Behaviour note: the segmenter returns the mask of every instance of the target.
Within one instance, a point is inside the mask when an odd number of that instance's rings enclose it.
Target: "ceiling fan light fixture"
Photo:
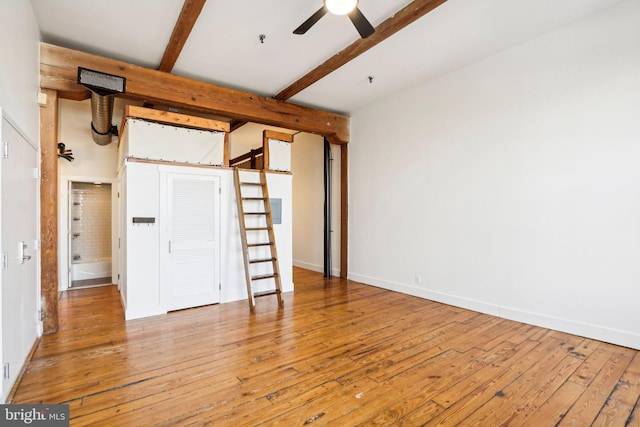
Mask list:
[[[358,0],[324,0],[326,8],[332,13],[336,15],[345,15],[349,13],[355,9],[358,3]]]

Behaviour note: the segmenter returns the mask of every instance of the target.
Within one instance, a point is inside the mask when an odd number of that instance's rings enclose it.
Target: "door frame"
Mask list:
[[[58,292],[69,290],[71,283],[71,273],[70,275],[71,264],[71,184],[75,182],[78,183],[93,183],[98,182],[111,185],[111,214],[112,236],[112,283],[120,286],[118,275],[120,271],[118,253],[119,226],[118,203],[118,182],[117,178],[109,177],[93,177],[70,175],[61,175],[59,178],[59,191],[60,199],[58,205],[58,215],[59,219],[58,228]]]

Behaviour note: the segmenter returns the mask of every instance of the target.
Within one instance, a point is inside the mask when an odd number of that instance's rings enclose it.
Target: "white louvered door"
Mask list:
[[[179,174],[168,174],[167,179],[167,207],[168,265],[160,268],[167,268],[166,293],[165,303],[168,311],[216,303],[220,302],[220,292],[219,288],[220,218],[219,197],[220,177]]]

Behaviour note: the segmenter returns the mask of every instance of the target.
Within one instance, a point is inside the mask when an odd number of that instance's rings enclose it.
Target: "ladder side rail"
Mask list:
[[[267,223],[269,239],[272,243],[270,247],[271,251],[272,263],[277,297],[279,306],[283,308],[284,304],[282,293],[281,277],[279,267],[276,245],[272,214],[265,171],[261,169],[260,173],[260,177],[262,185],[265,209],[267,218]]]

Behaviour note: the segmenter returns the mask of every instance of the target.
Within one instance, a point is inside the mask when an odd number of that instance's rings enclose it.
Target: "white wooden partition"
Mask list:
[[[202,137],[200,133],[177,132],[166,124],[161,127],[135,124],[136,131],[131,133],[132,126],[125,124],[120,140],[121,154],[119,176],[121,201],[120,254],[120,279],[122,300],[126,318],[131,319],[161,314],[172,310],[207,304],[235,301],[247,298],[232,170],[224,167],[196,167],[168,158],[158,161],[151,160],[157,156],[152,147],[162,147],[164,157],[174,149],[166,149],[172,144],[187,145],[192,143],[187,140],[190,134]],[[282,199],[282,223],[274,226],[278,248],[283,292],[293,291],[292,272],[292,180],[291,174],[267,173],[270,197]],[[191,220],[202,223],[203,237],[196,240],[197,230],[191,229],[176,234],[176,227],[185,226]],[[143,160],[129,156],[141,144],[149,155]],[[185,184],[177,197],[175,184],[179,182]]]

